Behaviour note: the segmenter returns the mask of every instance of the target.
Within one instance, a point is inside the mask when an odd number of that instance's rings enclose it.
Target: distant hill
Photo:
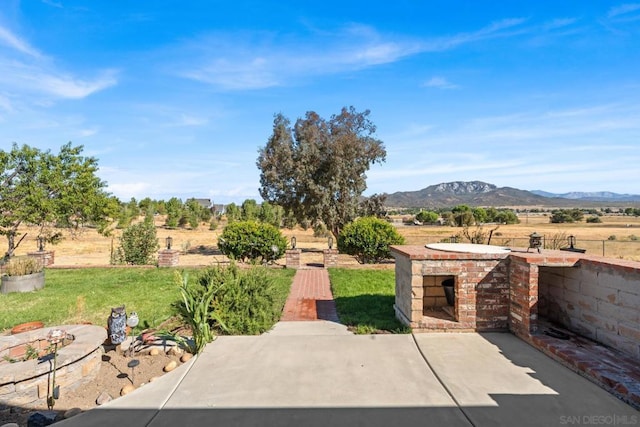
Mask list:
[[[466,204],[472,206],[533,206],[556,207],[586,207],[603,206],[602,201],[618,204],[622,202],[640,202],[640,196],[626,195],[617,195],[613,193],[602,192],[596,193],[568,193],[561,195],[540,191],[532,192],[509,187],[498,187],[492,184],[479,181],[466,182],[462,181],[436,184],[417,191],[398,192],[387,194],[386,205],[390,207],[411,207],[438,208],[451,207],[461,204]],[[582,194],[586,197],[567,197],[572,194]],[[615,195],[620,197],[607,196],[605,195]]]
[[[578,200],[599,201],[625,201],[636,202],[640,201],[640,195],[624,194],[620,194],[606,191],[596,192],[579,192],[557,193],[551,193],[540,190],[533,190],[531,193],[547,197],[554,197]]]

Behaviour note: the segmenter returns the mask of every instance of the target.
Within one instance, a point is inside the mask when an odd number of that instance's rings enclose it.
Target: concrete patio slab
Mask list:
[[[435,373],[473,424],[479,426],[492,425],[545,426],[575,424],[577,419],[580,425],[602,423],[618,425],[627,424],[640,424],[639,412],[627,405],[589,381],[566,368],[511,334],[507,333],[460,334],[416,334],[415,338],[420,350]]]
[[[353,335],[353,333],[348,330],[346,326],[332,321],[318,320],[314,321],[281,321],[276,324],[273,329],[267,332],[266,335],[272,336],[276,335],[281,336],[297,336],[304,335],[308,336],[325,335]]]
[[[633,425],[640,423],[638,412],[595,385],[547,357],[509,333],[476,334],[367,335],[317,334],[320,329],[308,329],[309,335],[298,335],[307,327],[306,322],[291,322],[299,325],[278,325],[275,329],[284,332],[252,336],[219,337],[196,359],[177,370],[108,405],[62,422],[61,426],[98,426],[119,424],[151,427],[204,425],[221,426],[386,426],[391,425],[478,426],[543,426],[587,424]]]

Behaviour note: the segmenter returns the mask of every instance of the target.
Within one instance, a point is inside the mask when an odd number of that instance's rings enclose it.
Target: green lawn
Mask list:
[[[395,317],[393,306],[395,298],[395,272],[391,270],[371,270],[331,268],[329,272],[332,291],[341,322],[350,327],[354,332],[363,334],[384,332],[403,333],[409,333],[410,329],[399,322]]]
[[[141,327],[154,327],[170,317],[175,313],[171,305],[182,298],[174,278],[175,271],[192,271],[190,276],[195,277],[198,270],[180,269],[136,268],[88,268],[67,270],[51,269],[46,270],[46,284],[44,290],[28,293],[15,293],[0,295],[0,332],[18,324],[36,320],[44,322],[46,326],[83,322],[90,322],[96,325],[106,325],[111,308],[125,304],[127,312],[136,311],[141,319]],[[270,274],[274,275],[278,294],[277,304],[282,309],[292,281],[294,271],[269,269]]]

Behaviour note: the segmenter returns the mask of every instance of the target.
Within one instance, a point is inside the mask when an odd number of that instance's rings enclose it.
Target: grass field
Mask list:
[[[335,268],[330,268],[329,272],[332,289],[340,321],[356,333],[363,334],[380,332],[409,333],[410,329],[401,324],[395,317],[393,306],[395,298],[395,272],[391,270],[371,270]]]
[[[181,299],[174,274],[181,269],[137,268],[87,268],[83,269],[47,269],[46,274],[46,286],[38,292],[22,293],[0,294],[0,332],[17,324],[37,320],[44,322],[46,326],[88,322],[106,327],[111,308],[125,304],[128,313],[134,311],[138,313],[141,323],[139,328],[155,327],[175,314],[172,305]],[[268,274],[274,278],[276,289],[276,309],[281,311],[289,291],[293,276],[293,270],[268,269]],[[190,277],[196,278],[198,270],[189,268]]]

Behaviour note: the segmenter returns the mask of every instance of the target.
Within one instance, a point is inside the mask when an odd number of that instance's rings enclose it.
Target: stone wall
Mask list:
[[[540,269],[539,285],[540,291],[539,315],[572,331],[619,350],[628,355],[640,360],[640,269],[630,267],[627,262],[617,260],[591,259],[581,259],[573,268],[554,268],[546,267]]]

